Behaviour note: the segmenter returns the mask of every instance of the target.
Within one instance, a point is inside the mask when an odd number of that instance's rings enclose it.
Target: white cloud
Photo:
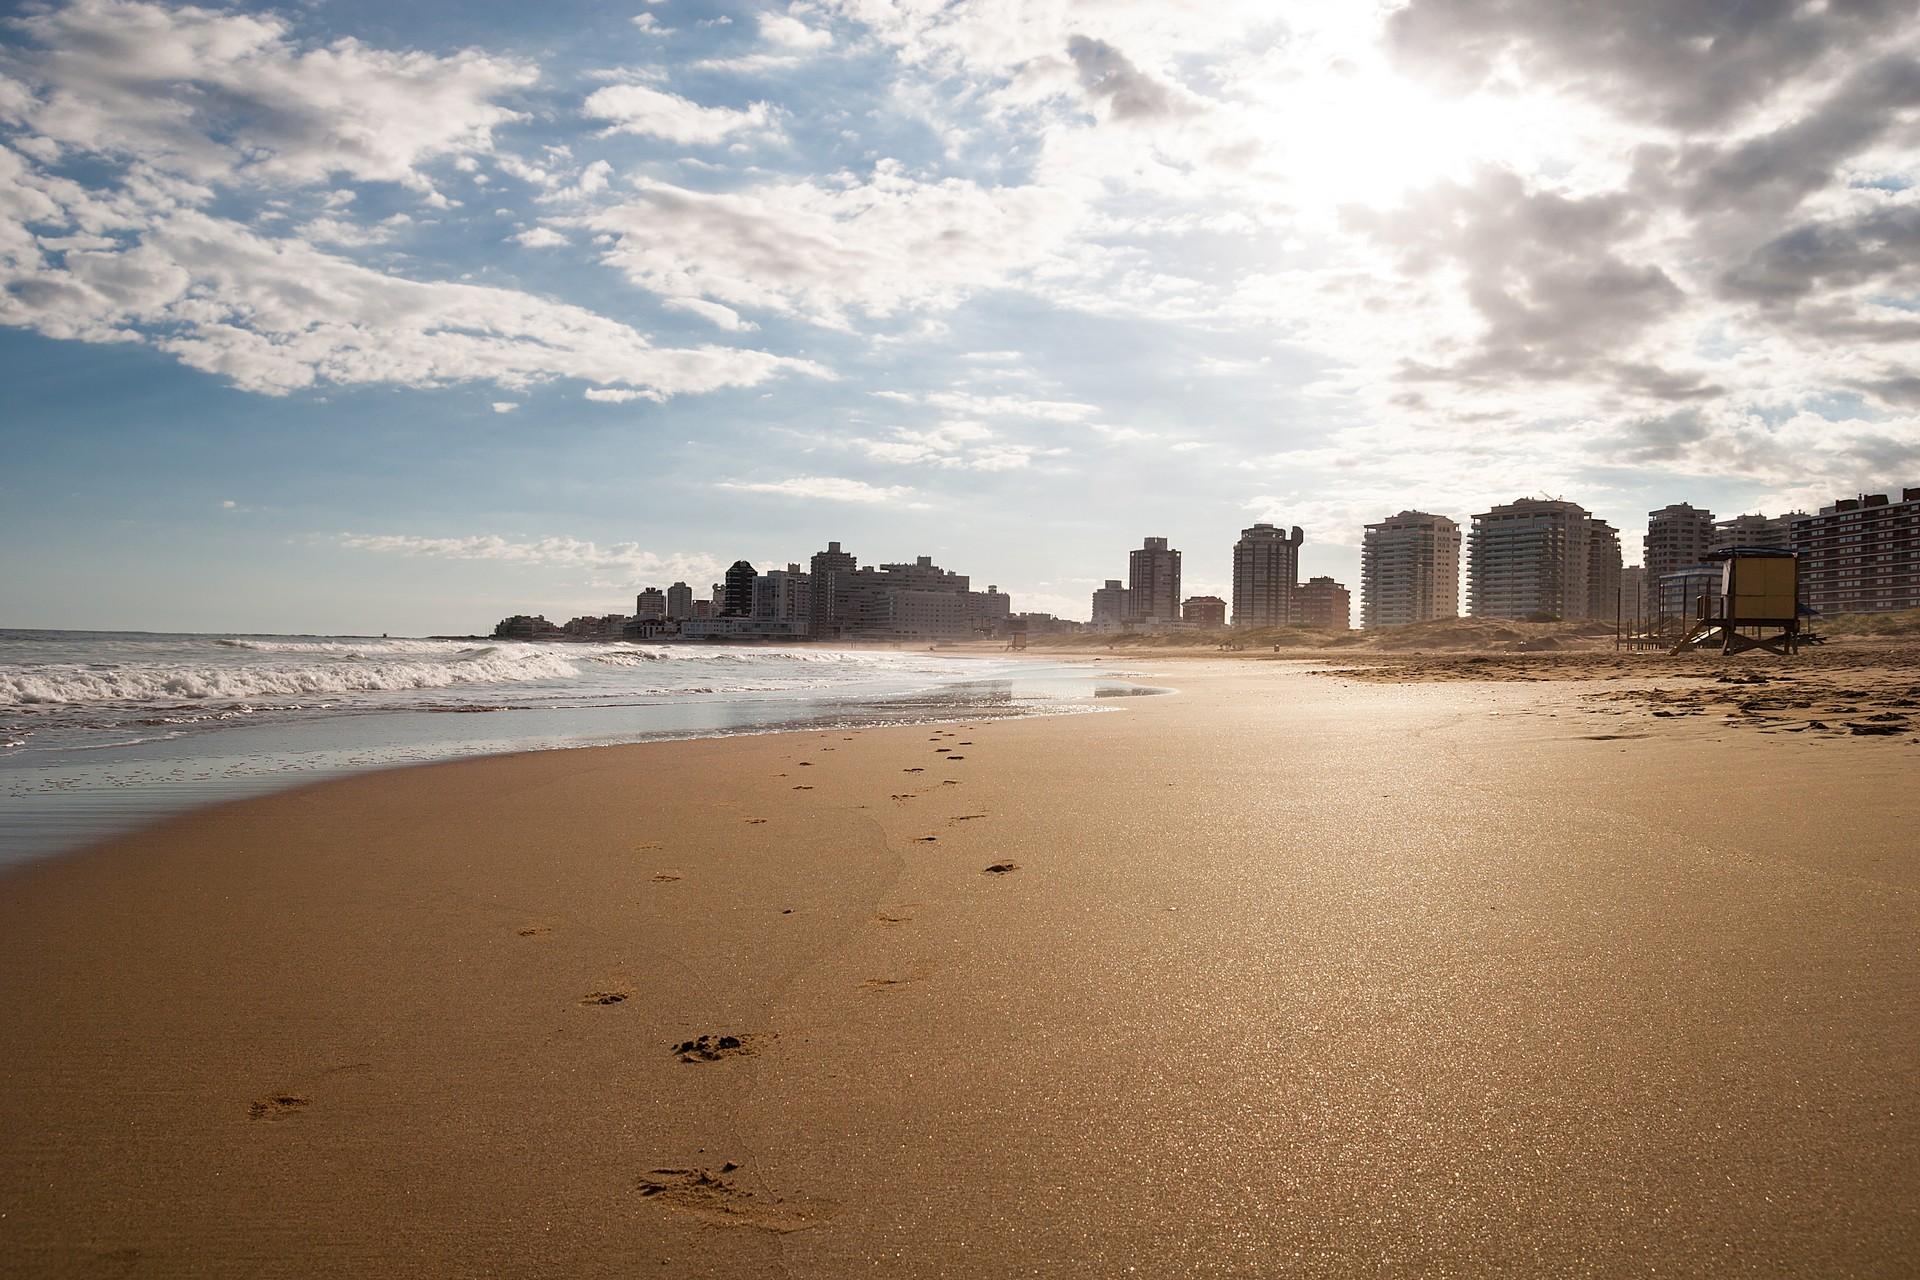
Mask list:
[[[822,501],[878,505],[925,506],[914,501],[915,490],[905,486],[877,486],[853,479],[825,476],[799,476],[778,481],[762,482],[722,481],[718,487],[736,491],[772,494]]]
[[[1081,402],[1046,400],[1018,396],[1000,395],[984,396],[961,392],[936,392],[920,394],[891,391],[874,391],[873,396],[908,404],[922,404],[953,413],[991,417],[1015,417],[1059,423],[1080,422],[1098,413],[1098,406]]]
[[[639,400],[658,401],[662,398],[658,394],[639,390],[603,388],[589,388],[584,393],[584,398],[590,402],[599,403],[621,404]]]
[[[306,240],[316,243],[332,244],[344,247],[362,247],[389,242],[401,230],[413,223],[412,218],[403,213],[397,213],[376,223],[364,224],[329,216],[312,219],[296,227],[296,233]]]
[[[1000,439],[994,431],[978,422],[954,421],[926,430],[895,428],[885,438],[855,437],[834,441],[859,451],[873,460],[898,465],[927,466],[949,469],[994,472],[1024,469],[1038,456],[1060,456],[1067,451],[1059,448],[1046,449]]]
[[[697,298],[683,297],[672,297],[664,300],[662,304],[666,308],[685,312],[699,317],[725,330],[740,332],[756,330],[759,326],[742,318],[737,311],[729,307]]]
[[[490,407],[495,414],[508,414],[518,411],[522,406],[519,402],[499,401],[491,402]]]
[[[809,26],[789,13],[762,12],[758,18],[758,29],[763,39],[786,48],[807,51],[821,50],[831,45],[834,40],[830,32]]]
[[[989,188],[961,179],[922,181],[883,161],[868,181],[823,185],[807,182],[773,183],[720,193],[701,192],[645,178],[636,179],[637,199],[579,218],[576,224],[614,238],[603,259],[639,286],[668,297],[702,297],[738,308],[757,308],[795,315],[831,327],[849,327],[851,313],[882,317],[907,308],[946,308],[979,291],[1011,283],[1062,245],[1077,219],[1076,201],[1036,187]]]
[[[570,243],[565,235],[546,226],[537,226],[522,231],[509,238],[526,247],[535,248],[561,247]]]
[[[558,376],[671,396],[760,383],[787,371],[828,376],[809,362],[729,347],[661,348],[628,326],[577,307],[498,287],[404,279],[331,256],[300,240],[267,238],[230,221],[183,209],[159,217],[133,243],[117,252],[69,252],[57,267],[30,250],[0,275],[0,323],[28,326],[54,337],[149,342],[191,366],[226,377],[244,389],[275,394],[322,384],[393,383],[418,387],[461,381],[490,381],[511,389]],[[0,215],[0,247],[7,242],[6,219]]]
[[[358,180],[402,183],[432,194],[424,166],[437,159],[490,151],[495,128],[521,117],[496,99],[533,83],[538,73],[527,63],[468,50],[448,56],[379,50],[346,38],[324,46],[301,46],[279,16],[113,0],[77,0],[58,8],[27,12],[13,21],[30,45],[15,61],[15,72],[38,92],[20,118],[37,135],[80,151],[130,156],[201,182],[308,184],[342,173]]]
[[[385,554],[445,559],[491,561],[509,564],[623,573],[635,579],[680,579],[695,581],[716,577],[724,566],[715,556],[695,553],[655,553],[629,541],[602,546],[593,541],[558,535],[517,542],[497,535],[446,537],[346,532],[335,536],[333,542],[350,549]]]
[[[684,145],[723,143],[737,134],[752,132],[778,133],[772,109],[764,102],[754,102],[742,109],[703,106],[679,95],[638,84],[620,84],[598,89],[583,103],[583,113],[590,118],[612,122],[607,132],[653,136]]]
[[[631,19],[632,24],[640,31],[650,36],[662,37],[673,34],[674,29],[661,24],[653,13],[640,13]]]

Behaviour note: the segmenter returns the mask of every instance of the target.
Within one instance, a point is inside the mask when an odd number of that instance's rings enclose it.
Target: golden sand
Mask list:
[[[1603,696],[1676,678],[1366,680],[1282,663],[1125,660],[1181,692],[1103,715],[546,752],[371,774],[196,814],[87,853],[26,867],[1,880],[0,1271],[13,1275],[1327,1275],[1910,1274],[1920,1268],[1920,754],[1916,735],[1750,731],[1738,706],[1662,718],[1665,702]]]

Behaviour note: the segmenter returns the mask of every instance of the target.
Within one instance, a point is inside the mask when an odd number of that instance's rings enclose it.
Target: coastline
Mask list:
[[[606,1274],[664,1265],[683,1275],[1011,1272],[1253,1274],[1285,1257],[1303,1274],[1887,1271],[1919,1258],[1920,1074],[1910,1052],[1920,998],[1910,746],[1904,741],[1767,738],[1703,720],[1618,723],[1577,700],[1599,683],[1396,683],[1312,676],[1288,663],[1180,660],[1164,673],[1182,697],[1128,700],[1125,713],[718,738],[493,756],[351,776],[177,818],[135,836],[0,875],[0,955],[16,1052],[1,1066],[0,1271],[51,1272]],[[1090,655],[1150,669],[1161,654]]]
[[[860,649],[760,650],[767,662],[738,666],[709,651],[690,661],[628,663],[620,646],[576,644],[586,656],[544,684],[500,680],[498,670],[462,683],[459,665],[473,654],[416,653],[419,640],[378,641],[398,648],[402,660],[376,673],[372,689],[301,705],[251,691],[366,676],[365,658],[349,639],[237,638],[232,650],[293,651],[294,671],[193,667],[176,653],[172,667],[140,656],[126,666],[133,684],[197,680],[193,693],[90,702],[91,689],[31,689],[26,712],[9,705],[18,735],[0,755],[0,865],[64,854],[191,809],[375,769],[523,751],[917,722],[961,717],[1073,713],[1105,694],[1092,660],[965,651],[931,656],[903,667],[840,668]],[[567,646],[503,641],[530,652]],[[404,662],[415,657],[431,668],[425,677]],[[631,652],[650,659],[658,647],[633,646]],[[229,637],[211,637],[224,654]]]

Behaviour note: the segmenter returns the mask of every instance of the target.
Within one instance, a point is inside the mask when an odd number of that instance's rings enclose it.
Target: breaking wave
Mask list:
[[[530,647],[490,646],[449,652],[443,661],[361,659],[297,665],[127,664],[55,664],[0,669],[0,706],[59,705],[219,699],[238,701],[365,692],[432,689],[467,684],[493,684],[571,678],[579,669],[558,650]]]

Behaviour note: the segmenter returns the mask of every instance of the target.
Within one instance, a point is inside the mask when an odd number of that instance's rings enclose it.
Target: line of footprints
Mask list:
[[[714,1169],[656,1168],[636,1180],[636,1190],[648,1201],[712,1225],[744,1227],[779,1233],[803,1229],[828,1217],[839,1207],[828,1201],[786,1199],[753,1193],[734,1177],[741,1167],[731,1160]],[[669,1055],[681,1064],[700,1065],[756,1055],[778,1038],[774,1033],[708,1033],[669,1045]],[[269,1122],[303,1112],[313,1103],[309,1095],[285,1091],[258,1098],[249,1105],[249,1119]],[[953,731],[937,730],[930,739],[938,765],[951,766],[967,759],[956,748],[974,745]],[[582,1007],[614,1007],[627,1001],[632,993],[617,988],[591,991],[576,1001]],[[873,918],[880,926],[897,926],[913,919],[918,902],[883,907]],[[885,992],[925,979],[927,973],[917,970],[902,978],[874,978],[861,983],[861,990]],[[983,875],[1002,878],[1020,869],[1013,861],[997,861],[983,868]],[[516,937],[531,939],[549,936],[552,928],[542,923],[517,927]],[[670,884],[683,879],[680,871],[662,869],[651,876],[653,883]],[[950,816],[949,823],[955,825],[986,819],[985,812]],[[891,801],[903,803],[917,799],[927,791],[893,792]],[[664,849],[659,841],[636,844],[636,853]],[[326,1073],[366,1069],[371,1064],[355,1063]],[[914,843],[934,843],[939,836],[930,834],[914,837]],[[745,818],[745,825],[767,825],[767,817]],[[909,776],[928,772],[922,765],[903,769]],[[959,779],[941,779],[941,787],[961,786]],[[813,791],[813,784],[794,783],[793,790]],[[812,760],[800,760],[795,768],[813,768]]]

